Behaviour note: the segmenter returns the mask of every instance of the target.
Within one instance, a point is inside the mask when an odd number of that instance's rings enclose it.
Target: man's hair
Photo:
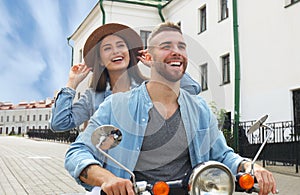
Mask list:
[[[166,31],[172,31],[179,32],[181,35],[182,33],[180,26],[178,24],[171,22],[165,22],[163,23],[162,23],[155,27],[150,35],[148,39],[148,45],[151,47],[150,43],[153,38],[160,33]]]

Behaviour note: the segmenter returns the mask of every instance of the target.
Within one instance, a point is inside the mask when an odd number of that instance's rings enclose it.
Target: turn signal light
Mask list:
[[[168,184],[166,182],[160,181],[158,183],[157,181],[154,185],[152,190],[154,195],[168,195],[169,193],[169,189],[170,191]]]
[[[240,176],[239,179],[239,183],[240,187],[241,187],[246,190],[248,190],[252,188],[254,184],[254,178],[249,174],[244,174]]]

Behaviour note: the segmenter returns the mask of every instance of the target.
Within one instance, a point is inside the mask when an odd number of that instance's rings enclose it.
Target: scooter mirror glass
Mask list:
[[[268,115],[266,115],[264,116],[258,120],[248,129],[247,134],[249,135],[251,134],[261,127],[261,125],[265,122],[268,117]]]
[[[98,148],[102,150],[108,150],[116,146],[120,143],[122,139],[122,135],[121,131],[117,128],[111,125],[103,125],[96,128],[91,137],[91,140],[93,144],[94,145]]]

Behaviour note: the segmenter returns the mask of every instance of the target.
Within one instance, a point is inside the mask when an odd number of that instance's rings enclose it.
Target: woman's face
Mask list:
[[[115,35],[107,35],[102,41],[100,45],[100,51],[101,64],[105,66],[108,70],[109,72],[114,71],[118,71],[122,70],[127,69],[130,59],[128,48],[124,40],[121,38]]]

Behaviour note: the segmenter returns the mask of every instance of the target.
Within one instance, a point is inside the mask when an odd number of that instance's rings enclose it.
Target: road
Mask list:
[[[9,136],[0,136],[0,194],[3,195],[24,195],[28,194],[33,195],[42,195],[46,194],[53,195],[81,195],[85,194],[85,190],[75,182],[75,181],[64,168],[64,155],[69,146],[68,144],[55,142],[41,141],[21,137]],[[291,167],[286,170],[280,168],[280,173],[278,173],[279,167],[278,168],[274,167],[269,167],[274,170],[274,176],[277,181],[280,194],[287,195],[300,195],[300,174],[293,174],[294,169]],[[244,193],[234,193],[234,195],[239,195]]]

